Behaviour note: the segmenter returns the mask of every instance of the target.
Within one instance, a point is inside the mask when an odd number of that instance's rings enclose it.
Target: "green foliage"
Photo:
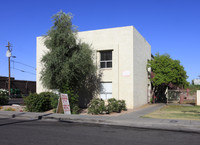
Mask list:
[[[9,101],[9,95],[7,90],[1,89],[0,90],[0,105],[4,105],[8,103]]]
[[[79,106],[76,104],[78,104],[78,100],[79,96],[76,94],[74,92],[71,88],[67,87],[66,87],[64,92],[62,93],[68,94],[69,101],[70,105],[71,113],[74,114],[78,114],[80,110]]]
[[[191,95],[195,94],[197,90],[200,90],[200,85],[189,85],[188,88],[190,90],[189,94],[190,92],[190,96]]]
[[[108,104],[106,108],[106,111],[107,113],[116,112],[120,113],[122,110],[127,110],[125,101],[123,100],[117,100],[114,98],[110,98],[112,99],[108,99]]]
[[[39,94],[33,93],[35,94],[30,94],[30,95],[24,98],[24,100],[26,107],[27,111],[34,112],[42,112],[47,111],[54,108],[55,106],[56,108],[56,100],[58,97],[57,95],[51,92],[43,92]]]
[[[66,14],[62,11],[53,16],[54,25],[48,32],[45,38],[45,42],[44,42],[46,46],[49,51],[43,56],[42,61],[44,68],[42,72],[41,78],[43,85],[50,89],[58,89],[61,93],[65,91],[65,86],[70,86],[71,89],[78,93],[81,87],[82,88],[88,89],[88,83],[95,85],[98,81],[94,81],[99,79],[96,73],[97,69],[93,62],[92,55],[93,53],[89,45],[80,42],[77,38],[77,31],[76,27],[72,25],[72,14]],[[99,88],[98,86],[92,91],[96,92]],[[91,78],[97,78],[92,80]]]
[[[78,105],[76,104],[74,104],[71,108],[71,114],[79,114],[80,113],[80,109]]]
[[[88,109],[88,113],[91,114],[102,114],[105,110],[105,104],[104,100],[97,98],[93,98],[90,103]]]
[[[121,110],[126,111],[127,110],[125,100],[118,100],[119,108],[120,106]]]
[[[108,100],[108,105],[105,106],[105,104],[104,100],[97,98],[93,98],[90,103],[88,109],[88,113],[91,114],[103,114],[101,113],[106,112],[108,114],[112,112],[116,112],[119,113],[123,110],[127,110],[125,101],[123,100],[117,100],[113,98],[109,99]]]
[[[155,75],[151,80],[154,86],[159,86],[163,85],[168,86],[170,83],[179,87],[183,88],[188,86],[189,84],[186,80],[188,76],[186,75],[186,71],[185,71],[183,66],[181,65],[179,60],[173,60],[168,54],[162,55],[156,54],[153,60],[149,61],[148,63],[148,67],[151,67],[152,70]]]
[[[65,70],[62,68],[64,67],[66,62],[72,57],[73,52],[78,50],[79,49],[77,44],[76,43],[76,31],[77,31],[74,26],[72,26],[71,18],[72,18],[71,14],[66,14],[61,11],[57,14],[53,16],[54,25],[53,26],[48,32],[45,38],[45,42],[44,42],[46,46],[49,51],[43,56],[42,61],[44,65],[44,68],[42,72],[42,76],[41,78],[43,83],[47,88],[52,89],[58,89],[60,90],[65,85],[67,80],[66,81],[67,74],[65,74]]]
[[[47,92],[51,94],[49,94],[50,96],[51,107],[55,109],[56,108],[57,108],[58,103],[59,95],[49,92]]]
[[[107,110],[106,109],[107,113],[116,112],[121,112],[120,108],[118,104],[118,101],[114,98],[110,98],[112,99],[108,99],[108,104],[106,108]]]
[[[44,43],[48,50],[46,54],[43,57],[41,61],[44,67],[41,73],[41,79],[44,86],[49,89],[57,89],[61,93],[65,93],[70,90],[67,94],[71,93],[71,91],[76,92],[71,95],[70,100],[70,105],[73,113],[73,108],[75,105],[75,110],[79,110],[77,109],[78,99],[77,101],[78,96],[82,97],[93,96],[99,92],[100,85],[101,73],[97,73],[97,69],[93,61],[93,52],[88,44],[83,43],[77,39],[77,31],[76,27],[72,23],[72,14],[66,14],[61,11],[53,16],[53,20],[54,24],[48,32],[45,38]],[[70,89],[66,88],[67,85]]]

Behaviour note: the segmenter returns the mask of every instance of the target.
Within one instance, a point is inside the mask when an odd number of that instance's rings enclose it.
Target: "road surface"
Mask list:
[[[153,145],[200,145],[200,134],[196,133],[177,132],[171,131],[154,130],[146,129],[142,129],[127,127],[114,126],[77,123],[56,121],[51,121],[29,120],[20,120],[4,118],[0,118],[0,145],[62,145],[146,145],[144,144]]]

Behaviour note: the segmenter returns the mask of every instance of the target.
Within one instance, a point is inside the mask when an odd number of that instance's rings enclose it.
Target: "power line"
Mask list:
[[[20,64],[31,68],[36,70],[36,68],[32,66],[22,63],[17,61],[11,60],[12,62]]]
[[[19,71],[20,71],[24,73],[32,74],[33,75],[37,75],[34,73],[30,72],[16,68],[11,68]]]

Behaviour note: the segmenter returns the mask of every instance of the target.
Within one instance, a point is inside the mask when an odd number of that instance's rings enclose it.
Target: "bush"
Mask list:
[[[121,109],[121,110],[126,111],[127,111],[125,100],[118,100],[118,103]]]
[[[39,94],[33,93],[35,94],[30,94],[30,95],[24,98],[24,101],[26,105],[26,109],[31,112],[42,112],[47,111],[54,108],[54,107],[58,107],[57,106],[56,104],[59,102],[55,100],[59,97],[57,95],[51,92],[43,92]]]
[[[105,106],[104,100],[97,98],[93,98],[90,103],[88,107],[88,113],[91,114],[102,114],[104,111],[109,114],[109,113],[114,112],[120,113],[123,109],[125,111],[127,110],[125,100],[117,100],[114,98],[108,99],[108,105]]]
[[[106,107],[106,113],[117,112],[119,113],[123,110],[127,110],[125,101],[123,100],[117,100],[114,98],[110,98],[112,99],[108,99],[108,105]]]
[[[0,90],[0,105],[4,105],[8,103],[9,101],[9,95],[7,90],[1,89]]]
[[[105,106],[105,102],[101,99],[97,98],[93,98],[90,103],[88,109],[88,113],[91,114],[102,114],[105,110],[106,109]]]
[[[71,114],[79,114],[80,113],[80,109],[78,105],[76,103],[75,105],[71,106],[70,110],[71,108]]]
[[[59,95],[52,93],[50,98],[51,104],[51,106],[53,109],[57,108],[58,103]]]
[[[115,98],[110,98],[112,99],[108,99],[108,103],[106,112],[109,113],[113,112],[117,112],[120,113],[121,111],[121,110],[120,106],[118,102]]]
[[[68,94],[69,101],[70,105],[70,109],[72,114],[78,114],[80,111],[80,109],[78,105],[78,100],[79,96],[76,94],[75,94],[73,90],[68,87],[65,87],[65,90],[67,90],[62,93]]]

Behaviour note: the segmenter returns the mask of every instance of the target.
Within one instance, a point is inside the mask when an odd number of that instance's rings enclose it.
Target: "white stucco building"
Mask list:
[[[95,54],[95,58],[94,62],[103,73],[102,80],[103,91],[98,96],[105,100],[112,97],[117,99],[121,99],[125,100],[128,108],[133,108],[138,107],[148,102],[148,96],[150,88],[150,82],[148,78],[147,66],[147,61],[151,59],[151,47],[142,35],[132,26],[128,26],[126,27],[122,27],[81,32],[78,33],[78,38],[83,42],[90,44],[94,50]],[[37,94],[45,90],[42,85],[40,79],[40,72],[42,68],[40,61],[42,56],[45,52],[46,48],[43,43],[44,41],[43,37],[37,37]]]
[[[200,85],[200,79],[194,79],[193,81],[194,85]]]

